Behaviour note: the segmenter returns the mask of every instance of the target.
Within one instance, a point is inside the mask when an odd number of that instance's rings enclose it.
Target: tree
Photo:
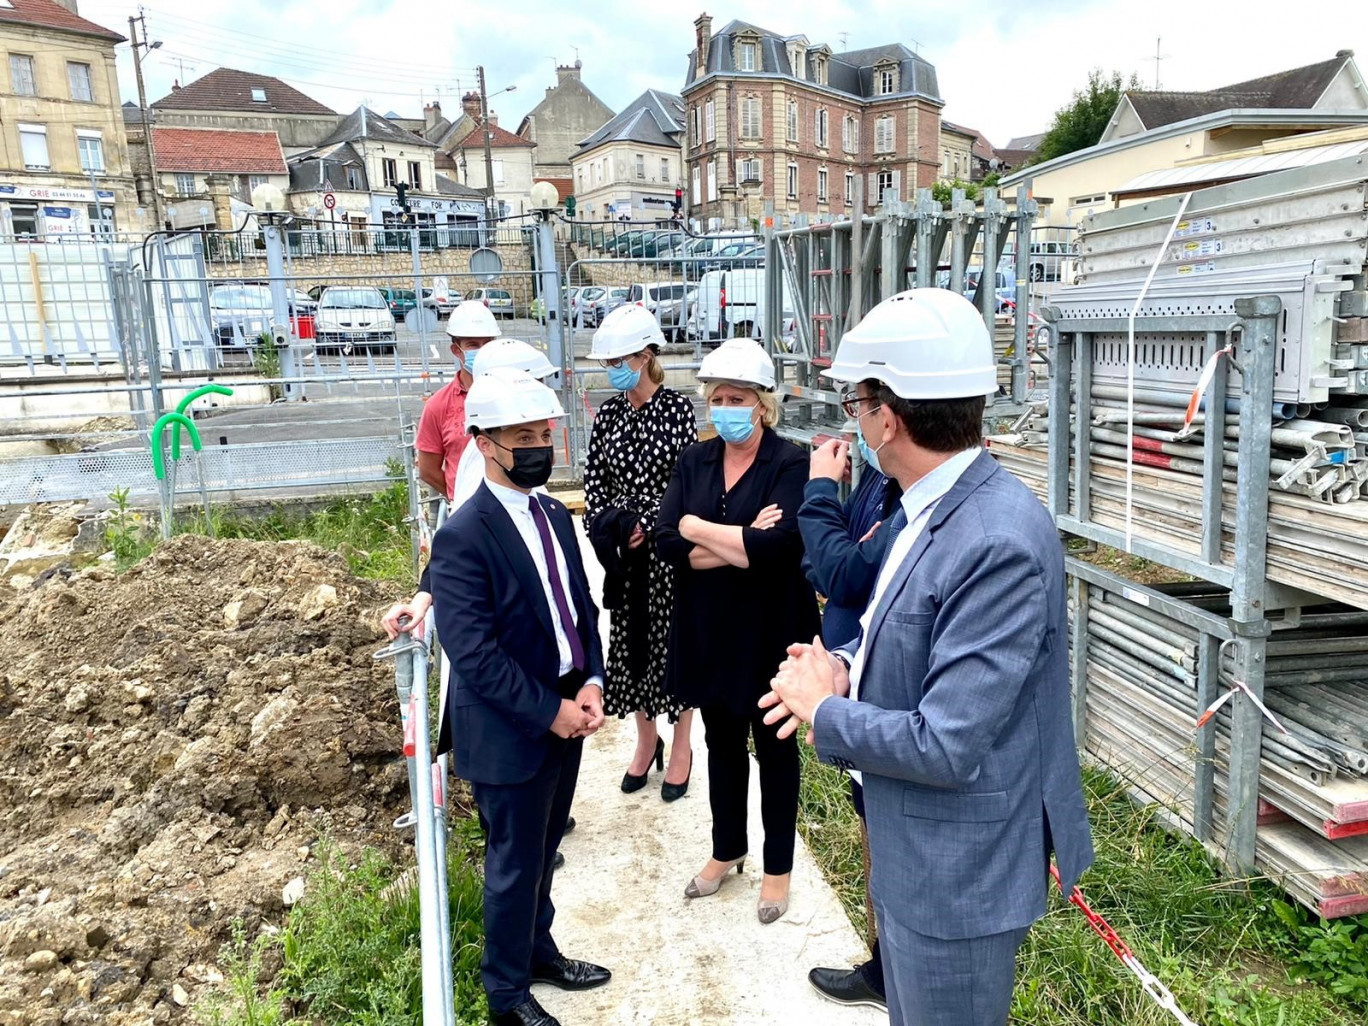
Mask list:
[[[1094,69],[1089,75],[1088,85],[1085,89],[1075,91],[1071,102],[1057,111],[1052,123],[1031,163],[1044,162],[1097,144],[1115,112],[1122,95],[1127,89],[1139,89],[1141,84],[1133,72],[1128,83],[1124,82],[1120,72],[1112,72],[1109,78],[1104,79],[1101,69]]]

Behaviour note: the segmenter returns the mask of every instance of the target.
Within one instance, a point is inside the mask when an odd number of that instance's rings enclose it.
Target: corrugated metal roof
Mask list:
[[[1368,140],[1354,141],[1280,152],[1248,156],[1226,160],[1151,171],[1134,177],[1112,193],[1116,195],[1252,177],[1273,172],[1308,166],[1368,152]]]

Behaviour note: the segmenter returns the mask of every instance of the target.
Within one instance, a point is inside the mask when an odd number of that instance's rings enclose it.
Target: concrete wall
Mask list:
[[[276,133],[287,156],[318,146],[335,130],[341,118],[335,115],[311,115],[210,111],[202,112],[156,109],[152,115],[156,127],[188,127],[243,131],[268,131]]]

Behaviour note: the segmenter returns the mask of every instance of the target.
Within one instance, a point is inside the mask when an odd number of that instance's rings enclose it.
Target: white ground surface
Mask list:
[[[845,1009],[823,1000],[805,979],[812,966],[850,966],[868,956],[837,899],[799,838],[788,915],[770,926],[760,925],[755,912],[762,872],[758,772],[752,767],[749,816],[752,858],[741,877],[730,876],[717,895],[689,902],[683,888],[710,856],[707,765],[701,721],[695,722],[692,746],[697,760],[688,795],[672,805],[661,802],[659,788],[664,775],[653,770],[647,788],[628,796],[618,787],[636,742],[633,722],[612,720],[587,743],[574,806],[577,828],[561,846],[568,863],[557,873],[553,896],[558,908],[554,934],[564,953],[608,966],[615,975],[606,987],[575,994],[537,985],[534,996],[567,1026],[737,1026],[809,1023],[872,1026],[888,1022],[885,1014],[871,1008]],[[588,544],[581,546],[596,595],[600,595],[601,572]],[[606,644],[607,614],[601,619]],[[667,745],[672,738],[662,717]]]

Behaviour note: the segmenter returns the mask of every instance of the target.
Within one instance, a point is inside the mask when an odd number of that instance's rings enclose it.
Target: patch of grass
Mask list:
[[[343,555],[347,560],[350,571],[360,577],[397,581],[411,587],[416,585],[411,558],[409,527],[403,522],[408,514],[407,487],[401,479],[374,495],[338,498],[319,510],[308,512],[279,506],[266,516],[251,517],[216,509],[213,514],[216,537],[262,541],[307,540]],[[185,531],[204,534],[203,511],[188,520]]]
[[[1361,1026],[1368,986],[1368,918],[1323,925],[1284,902],[1275,887],[1260,881],[1231,881],[1220,876],[1198,843],[1166,833],[1154,820],[1155,809],[1135,806],[1112,776],[1088,768],[1083,775],[1098,858],[1080,884],[1092,907],[1107,919],[1145,965],[1172,990],[1181,1009],[1204,1026]],[[1047,915],[1034,926],[1021,952],[1011,1021],[1032,1026],[1091,1026],[1098,1023],[1124,1023],[1128,1026],[1171,1026],[1173,1019],[1146,995],[1138,982],[1090,928],[1084,916],[1053,893]],[[819,763],[807,745],[800,745],[804,760],[799,826],[826,877],[834,885],[856,929],[863,934],[866,920],[863,869],[858,826],[842,775]]]
[[[421,1021],[422,991],[419,900],[416,885],[390,888],[399,875],[394,865],[371,849],[352,865],[326,837],[319,843],[319,863],[309,877],[305,895],[278,934],[247,943],[240,927],[219,958],[226,982],[202,1001],[196,1011],[205,1026],[274,1026],[289,1013],[292,1018],[319,1026],[414,1026]],[[460,819],[451,833],[448,870],[456,1026],[484,1026],[488,1012],[479,971],[482,948],[482,879],[473,861],[478,849],[478,826]],[[281,966],[268,986],[262,979],[262,965],[272,954]]]

